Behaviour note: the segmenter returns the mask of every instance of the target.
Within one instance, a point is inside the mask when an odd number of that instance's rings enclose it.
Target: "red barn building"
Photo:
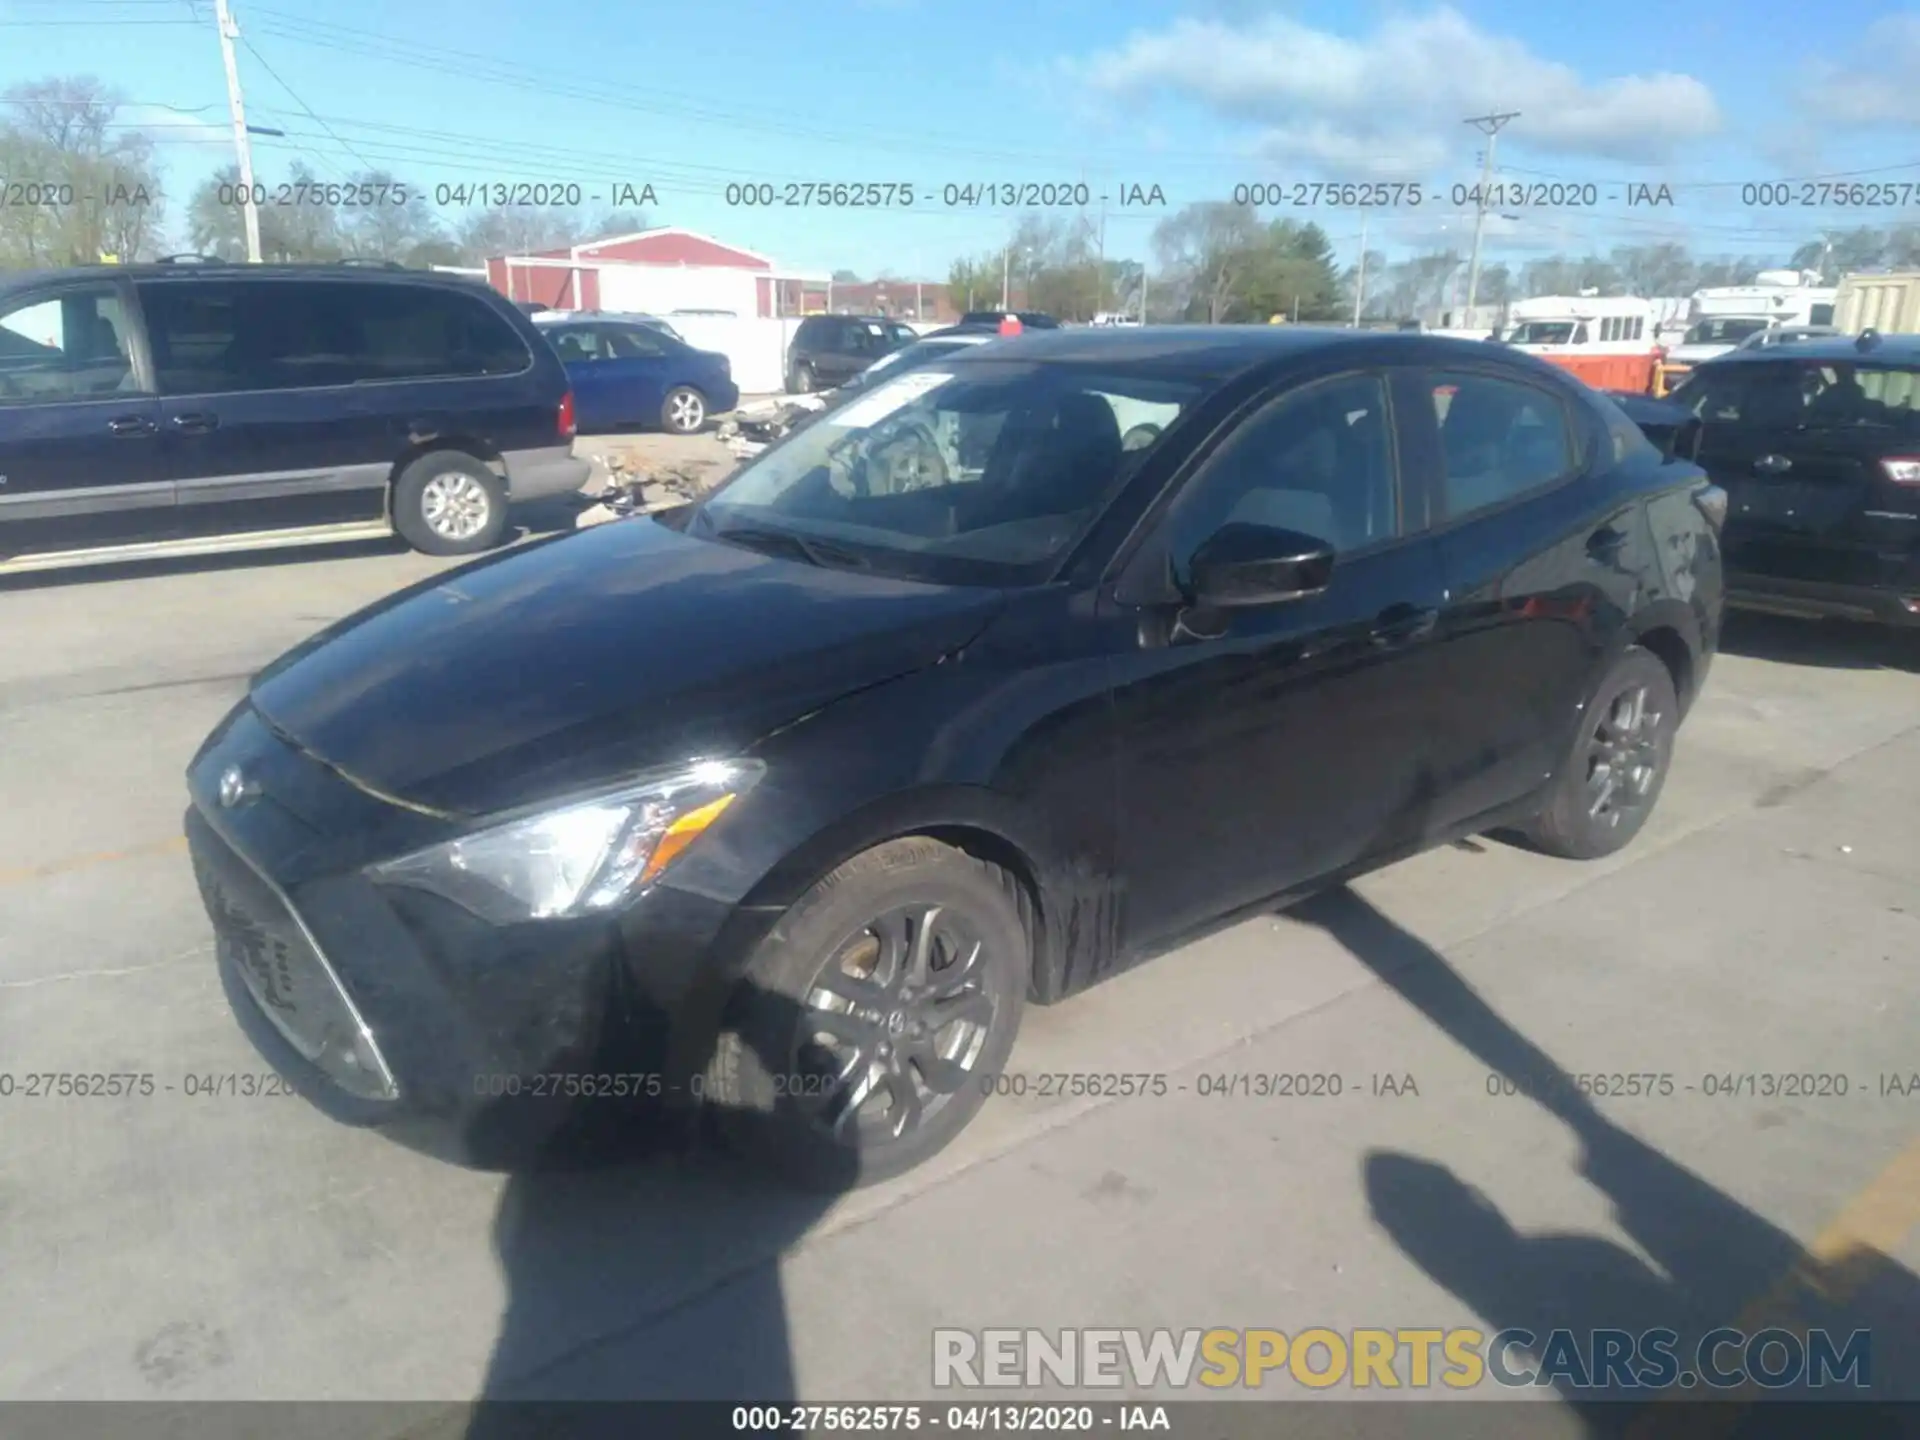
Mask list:
[[[677,227],[663,227],[530,254],[490,258],[486,266],[489,283],[513,300],[537,302],[560,310],[598,310],[664,314],[688,310],[726,312],[743,317],[771,317],[821,312],[828,308],[829,279],[823,275],[780,270],[768,257]]]

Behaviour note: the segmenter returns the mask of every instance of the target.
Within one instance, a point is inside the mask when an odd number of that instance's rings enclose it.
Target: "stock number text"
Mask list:
[[[1297,208],[1330,207],[1357,208],[1386,208],[1421,205],[1425,197],[1421,185],[1401,182],[1273,182],[1235,185],[1232,194],[1233,204],[1260,207],[1284,206]]]

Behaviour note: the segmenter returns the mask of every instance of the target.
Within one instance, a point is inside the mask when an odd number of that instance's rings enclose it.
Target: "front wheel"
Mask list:
[[[1655,806],[1668,771],[1679,717],[1676,690],[1666,666],[1650,652],[1637,647],[1627,650],[1608,673],[1583,715],[1575,746],[1554,782],[1548,807],[1525,828],[1526,837],[1547,853],[1570,859],[1596,859],[1622,849],[1639,834]]]
[[[506,488],[489,467],[475,457],[456,451],[425,454],[407,465],[395,482],[392,498],[392,522],[399,535],[417,551],[438,556],[474,554],[498,545],[509,521]]]
[[[698,433],[705,424],[707,413],[705,398],[699,391],[686,385],[672,389],[665,398],[662,409],[662,425],[670,433],[685,435]]]
[[[812,394],[817,386],[817,378],[813,368],[808,362],[800,362],[793,367],[789,383],[789,392],[797,394]]]
[[[952,1141],[977,1113],[1012,1047],[1021,1019],[1032,962],[1024,893],[1005,871],[929,838],[914,837],[886,843],[851,859],[820,881],[783,916],[753,956],[716,1045],[704,1088],[725,1136],[753,1161],[813,1189],[846,1189],[896,1176],[924,1162]]]

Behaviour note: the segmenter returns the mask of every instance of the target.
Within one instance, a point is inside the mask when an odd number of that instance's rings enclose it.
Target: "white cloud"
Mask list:
[[[221,145],[231,148],[234,143],[233,130],[229,121],[214,122],[202,118],[201,112],[178,110],[166,106],[147,104],[128,104],[120,107],[114,118],[119,126],[150,130],[155,138],[168,144]]]
[[[1795,96],[1801,109],[1827,127],[1863,128],[1920,124],[1920,87],[1913,78],[1920,65],[1920,15],[1898,14],[1883,17],[1866,28],[1852,54],[1844,63],[1818,59],[1806,67]]]
[[[1421,13],[1391,16],[1364,38],[1346,38],[1279,15],[1239,23],[1186,19],[1157,32],[1136,33],[1117,47],[1066,66],[1073,80],[1114,100],[1131,103],[1159,94],[1197,102],[1221,116],[1264,128],[1261,150],[1275,162],[1317,165],[1329,173],[1418,175],[1470,152],[1474,140],[1461,121],[1474,113],[1521,111],[1502,141],[1546,153],[1649,164],[1721,129],[1721,114],[1709,87],[1693,76],[1663,71],[1586,81],[1572,66],[1536,55],[1521,41],[1484,32],[1451,7]]]

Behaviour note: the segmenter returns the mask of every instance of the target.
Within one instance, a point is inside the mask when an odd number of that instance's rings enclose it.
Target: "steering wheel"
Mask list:
[[[920,426],[911,426],[898,436],[889,438],[870,458],[873,468],[877,470],[883,486],[881,493],[896,494],[918,489],[939,487],[949,483],[950,474],[941,448],[933,435]]]

